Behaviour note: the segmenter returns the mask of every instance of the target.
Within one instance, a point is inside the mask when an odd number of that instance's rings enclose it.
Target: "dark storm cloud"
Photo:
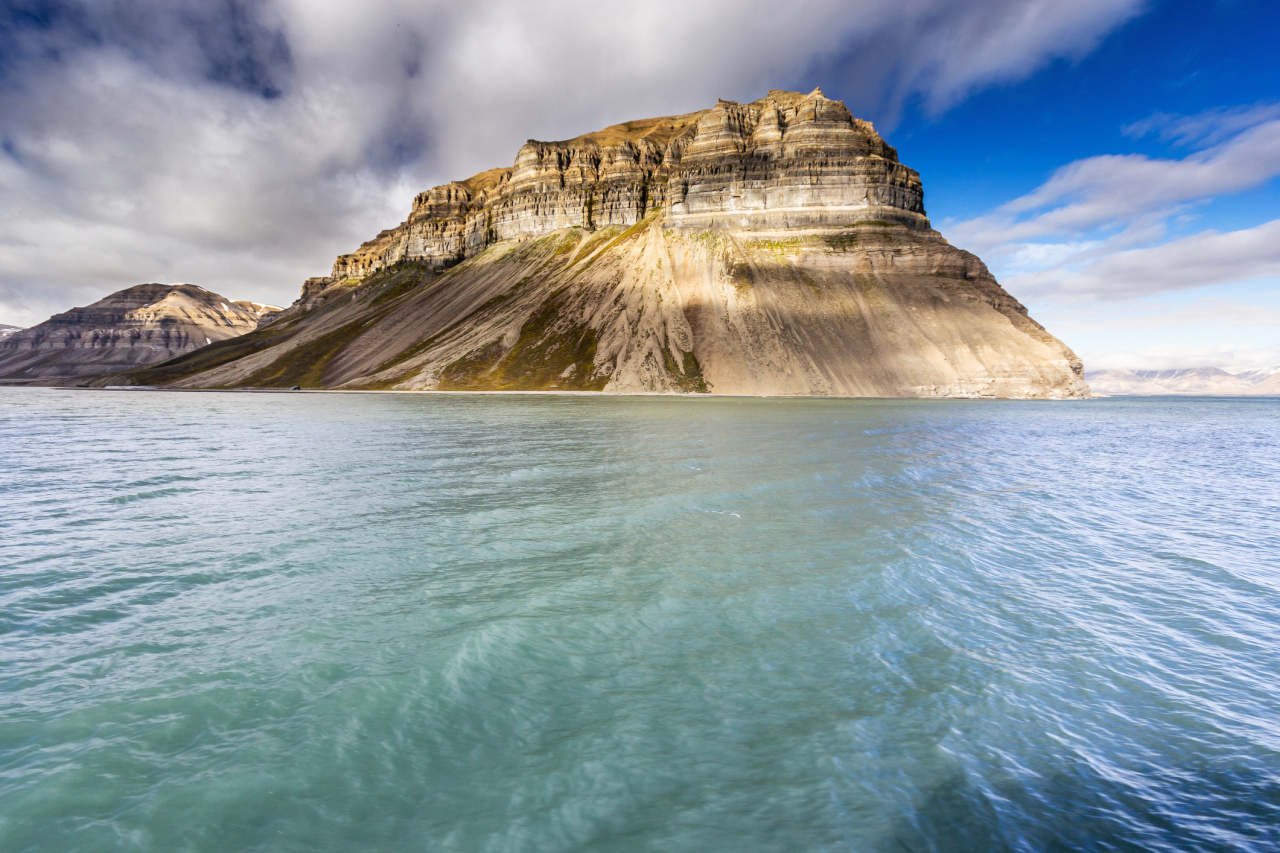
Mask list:
[[[1079,55],[1143,7],[1141,0],[974,0],[798,0],[781,13],[776,3],[715,0],[612,5],[578,0],[441,2],[429,0],[165,0],[0,0],[0,208],[0,322],[28,323],[142,280],[191,281],[238,298],[288,302],[304,276],[326,272],[334,255],[402,219],[412,194],[428,186],[508,163],[525,138],[562,139],[629,118],[692,111],[726,98],[755,99],[772,87],[810,88],[817,84],[867,118],[892,118],[903,101],[915,98],[936,112],[988,84],[1019,79],[1056,57]]]

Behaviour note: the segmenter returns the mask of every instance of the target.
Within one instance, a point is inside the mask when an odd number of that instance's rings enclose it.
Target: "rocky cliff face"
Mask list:
[[[590,390],[617,392],[887,396],[1075,397],[1088,395],[1081,362],[1004,291],[977,257],[951,246],[928,225],[919,176],[865,123],[816,90],[808,95],[775,91],[750,105],[724,101],[704,112],[626,123],[564,142],[528,142],[512,165],[421,193],[407,221],[337,260],[331,277],[308,280],[299,301],[255,332],[115,381],[188,387],[316,387],[467,390]]]
[[[918,229],[928,229],[919,174],[897,162],[897,152],[880,138],[869,123],[854,118],[842,103],[825,98],[818,89],[806,96],[776,90],[750,105],[721,101],[714,108],[693,114],[630,122],[563,142],[530,141],[519,150],[513,167],[493,170],[419,194],[407,221],[337,260],[332,275],[334,279],[359,278],[398,261],[420,260],[445,266],[476,254],[488,244],[573,227],[632,226],[653,209],[663,209],[671,225],[695,228],[788,228],[844,225],[872,219],[903,223]]]
[[[144,284],[122,290],[88,306],[59,314],[40,324],[0,339],[0,381],[43,383],[70,381],[163,361],[215,342],[235,337],[256,329],[260,319],[280,309],[260,303],[235,302],[191,284],[171,285]]]

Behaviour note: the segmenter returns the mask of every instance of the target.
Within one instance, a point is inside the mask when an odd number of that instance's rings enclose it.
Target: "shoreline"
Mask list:
[[[1093,394],[1088,397],[1000,397],[983,395],[963,396],[920,396],[916,397],[777,394],[717,394],[658,392],[615,392],[560,390],[487,390],[379,389],[306,388],[293,389],[279,388],[188,388],[153,386],[109,386],[97,387],[0,383],[0,390],[11,388],[31,388],[83,392],[158,392],[183,393],[395,395],[482,396],[541,396],[607,398],[719,399],[753,400],[770,399],[900,401],[914,400],[927,401],[977,401],[1071,402],[1104,399],[1114,395]],[[1255,399],[1247,396],[1242,399]]]
[[[1107,396],[1094,394],[1089,397],[1000,397],[983,395],[963,396],[920,396],[916,397],[777,394],[717,394],[661,392],[615,392],[560,390],[460,390],[404,389],[282,388],[184,388],[168,386],[112,386],[92,387],[64,385],[12,384],[0,382],[0,390],[8,388],[41,388],[55,390],[90,392],[98,391],[127,392],[291,394],[423,395],[478,396],[556,396],[602,398],[616,398],[653,397],[675,399],[739,399],[876,400],[921,400],[954,401],[993,400],[1063,402],[1101,399]]]
[[[296,390],[281,388],[191,388],[148,386],[114,386],[94,387],[6,383],[0,382],[0,389],[23,388],[85,392],[103,391],[120,392],[217,393],[250,394],[305,394],[488,396],[521,396],[615,398],[619,399],[636,398],[754,400],[775,399],[890,401],[980,401],[1045,402],[1083,402],[1108,399],[1213,400],[1277,400],[1280,395],[1159,394],[1092,394],[1088,397],[999,397],[991,396],[865,397],[839,395],[727,394],[674,393],[666,392],[613,392],[558,390],[503,390],[489,391],[469,390],[308,388]]]
[[[101,388],[70,388],[66,390],[89,391],[139,391],[217,393],[246,393],[396,395],[481,396],[542,396],[608,398],[724,399],[749,400],[774,399],[837,400],[933,400],[942,401],[999,400],[1044,401],[1051,402],[1090,399],[1086,398],[1064,398],[972,396],[900,397],[884,397],[831,395],[735,394],[712,394],[661,392],[614,392],[559,390],[495,390],[373,389],[310,388],[306,389],[260,388],[240,388],[234,389],[127,386],[108,386]]]

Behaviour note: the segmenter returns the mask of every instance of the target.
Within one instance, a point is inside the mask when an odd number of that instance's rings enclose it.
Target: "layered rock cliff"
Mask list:
[[[360,277],[402,260],[423,260],[444,265],[474,255],[488,244],[573,227],[632,226],[654,208],[663,209],[671,226],[702,228],[787,228],[843,225],[870,219],[901,222],[917,229],[928,229],[919,174],[897,162],[897,152],[880,138],[869,123],[854,118],[841,103],[824,98],[819,89],[807,96],[776,90],[750,105],[721,101],[710,110],[679,116],[630,122],[563,142],[528,141],[519,151],[512,168],[495,169],[418,194],[408,220],[337,260],[332,275],[335,279]]]
[[[1026,314],[975,256],[951,246],[928,225],[919,176],[865,123],[816,90],[808,95],[775,91],[750,105],[722,101],[704,112],[627,123],[563,142],[528,142],[513,164],[419,194],[407,221],[336,261],[331,277],[308,280],[298,301],[256,332],[116,381],[189,387],[315,387],[478,390],[525,389],[882,396],[1072,397],[1088,395],[1079,358]]]
[[[257,328],[260,319],[281,309],[260,303],[232,301],[191,284],[171,285],[151,283],[120,290],[93,304],[59,314],[42,323],[0,339],[0,382],[45,384],[82,379],[167,360],[215,342],[241,335]]]

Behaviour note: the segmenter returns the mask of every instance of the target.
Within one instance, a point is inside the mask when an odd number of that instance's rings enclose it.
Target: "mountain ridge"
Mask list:
[[[1204,396],[1280,396],[1280,368],[1260,368],[1230,371],[1215,367],[1198,367],[1160,370],[1129,370],[1113,369],[1088,372],[1088,380],[1095,393],[1113,396],[1189,395]]]
[[[195,285],[147,283],[117,291],[89,305],[62,312],[37,325],[0,337],[0,382],[11,384],[76,384],[82,380],[169,359],[210,344],[255,330],[261,319],[280,309],[267,304],[232,300]]]

